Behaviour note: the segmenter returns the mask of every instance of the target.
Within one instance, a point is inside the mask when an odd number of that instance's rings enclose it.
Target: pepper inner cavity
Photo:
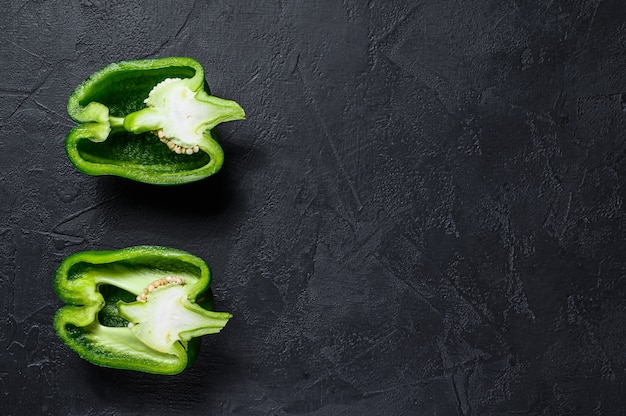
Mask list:
[[[102,296],[105,302],[102,308],[98,313],[98,320],[101,325],[108,327],[127,327],[128,321],[120,316],[117,305],[118,301],[129,303],[135,301],[135,295],[132,293],[113,285],[105,284],[101,284],[98,289]]]

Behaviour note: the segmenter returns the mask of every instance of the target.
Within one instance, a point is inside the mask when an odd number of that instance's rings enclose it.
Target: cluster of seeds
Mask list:
[[[172,141],[165,137],[163,131],[160,129],[152,132],[158,136],[159,140],[163,143],[167,145],[170,150],[178,154],[184,154],[191,155],[199,151],[199,146],[195,145],[190,148],[186,148],[182,146],[177,145]]]
[[[160,286],[164,286],[170,284],[176,284],[180,285],[184,284],[184,279],[180,276],[166,276],[166,277],[156,280],[148,285],[143,291],[143,292],[136,297],[136,300],[140,302],[146,302],[148,294],[152,292]]]
[[[196,145],[190,148],[187,148],[176,144],[166,137],[161,129],[151,132],[157,135],[161,142],[167,145],[170,150],[178,154],[184,154],[191,155],[200,151],[199,147]],[[148,98],[145,99],[144,102],[148,107],[153,107],[150,103],[150,97],[160,88],[164,86],[181,80],[180,78],[167,78],[156,85],[150,92]]]

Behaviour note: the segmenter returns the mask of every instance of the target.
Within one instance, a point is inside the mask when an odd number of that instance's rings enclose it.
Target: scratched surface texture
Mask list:
[[[0,37],[0,414],[7,415],[559,415],[614,415],[626,413],[626,261],[626,184],[626,2],[619,0],[526,1],[519,0],[329,1],[85,1],[1,0]],[[51,327],[52,314],[62,305],[50,285],[57,265],[69,254],[90,249],[114,249],[143,244],[163,245],[190,251],[211,264],[216,307],[235,315],[221,334],[206,337],[196,364],[178,376],[166,377],[100,368],[81,360],[58,340]],[[163,189],[111,177],[90,177],[75,170],[64,153],[64,137],[74,125],[65,110],[68,94],[87,76],[114,60],[190,55],[203,63],[213,94],[238,101],[247,112],[247,120],[218,126],[227,160],[219,175],[191,185]]]

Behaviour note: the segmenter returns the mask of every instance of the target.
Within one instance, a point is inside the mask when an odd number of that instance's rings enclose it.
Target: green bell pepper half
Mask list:
[[[55,274],[54,288],[60,299],[67,303],[54,314],[53,326],[60,339],[83,359],[99,366],[157,374],[178,374],[190,365],[197,355],[202,335],[218,333],[232,316],[227,312],[212,312],[212,298],[208,290],[210,283],[210,269],[202,259],[183,251],[157,246],[138,246],[112,251],[89,251],[73,254],[62,261]]]
[[[174,185],[200,180],[218,172],[223,164],[224,154],[213,130],[216,125],[223,122],[246,119],[244,111],[236,102],[212,96],[205,82],[204,71],[200,63],[194,59],[183,57],[166,58],[117,62],[109,65],[98,71],[78,86],[69,97],[67,109],[71,118],[79,124],[71,130],[66,139],[66,149],[69,159],[78,170],[91,175],[114,175],[146,183],[162,185]]]

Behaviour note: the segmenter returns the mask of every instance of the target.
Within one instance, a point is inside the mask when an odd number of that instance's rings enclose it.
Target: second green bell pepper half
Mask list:
[[[54,289],[65,305],[55,313],[53,326],[60,339],[83,359],[100,366],[158,374],[178,374],[191,364],[198,352],[200,336],[219,332],[232,316],[227,312],[212,312],[212,299],[208,290],[210,282],[210,269],[204,261],[194,255],[178,250],[154,246],[140,246],[112,251],[89,251],[73,254],[62,261],[55,274]]]
[[[115,62],[98,71],[78,86],[68,98],[68,113],[79,125],[72,129],[66,140],[66,151],[71,162],[82,172],[93,175],[114,175],[146,183],[162,185],[174,185],[203,179],[219,171],[223,163],[224,154],[213,130],[218,123],[245,119],[245,112],[236,102],[212,96],[205,82],[204,71],[199,62],[191,58],[181,57]]]

